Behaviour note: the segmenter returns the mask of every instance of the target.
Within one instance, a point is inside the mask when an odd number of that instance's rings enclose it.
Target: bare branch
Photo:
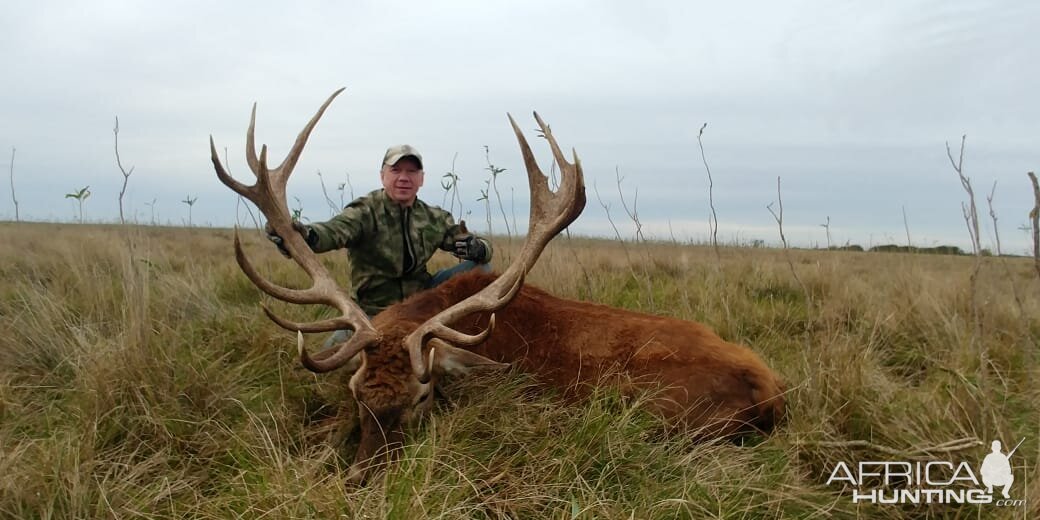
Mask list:
[[[907,241],[907,247],[909,252],[913,252],[914,250],[909,229],[908,218],[906,213],[905,206],[902,206],[902,210],[905,230]]]
[[[121,190],[118,197],[120,218],[121,224],[125,224],[123,204],[123,200],[128,182],[129,177],[133,172],[134,168],[132,165],[129,170],[125,169],[121,162],[118,145],[118,141],[119,125],[118,116],[115,117],[114,136],[115,145],[114,145],[117,164],[124,178]]]
[[[489,172],[491,179],[488,187],[493,190],[496,196],[501,213],[503,218],[503,222],[506,228],[507,236],[511,239],[515,230],[511,229],[509,221],[505,211],[499,191],[497,187],[497,179],[498,175],[506,171],[506,168],[499,168],[492,164],[489,155],[489,147],[485,144],[485,157],[488,165],[485,169]]]
[[[989,214],[993,222],[994,233],[996,252],[997,257],[1001,256],[1002,252],[998,226],[998,219],[993,206],[993,199],[995,194],[995,190],[997,185],[997,181],[994,181],[990,194],[986,197],[989,210]]]
[[[1029,215],[1031,220],[1032,230],[1033,247],[1034,265],[1038,278],[1040,278],[1040,186],[1036,174],[1030,170],[1027,174],[1032,184],[1034,195],[1035,204]]]
[[[610,208],[609,204],[605,203],[598,192],[598,187],[596,181],[594,180],[593,185],[597,200],[602,208],[604,209],[608,222],[611,226],[626,258],[627,264],[630,270],[632,278],[638,283],[640,280],[634,269],[630,254],[622,236],[621,235],[617,226],[613,220],[610,212]]]
[[[642,232],[642,224],[639,218],[637,206],[638,200],[638,186],[634,191],[633,204],[631,208],[628,208],[622,188],[622,183],[623,179],[620,175],[619,167],[616,165],[616,182],[618,189],[620,199],[625,212],[634,223],[636,227],[636,240],[645,243],[646,239]]]
[[[153,198],[152,202],[147,202],[144,204],[150,208],[150,225],[156,225],[155,212],[155,205],[157,202],[157,198]]]
[[[638,205],[638,188],[634,189],[633,201],[631,209],[626,202],[622,186],[623,177],[620,176],[619,167],[616,166],[616,179],[619,195],[624,211],[633,222],[636,228],[636,242],[646,245],[647,241],[642,231],[642,224],[638,214],[637,203]],[[653,285],[652,278],[649,271],[652,260],[649,249],[644,248],[647,255],[645,260],[641,263],[644,276],[644,281],[647,287],[648,301],[651,312],[656,309],[655,299],[653,293]]]
[[[780,178],[778,175],[777,184],[779,207],[779,211],[774,211],[772,202],[766,206],[769,211],[777,223],[779,228],[779,232],[783,247],[786,250],[788,246],[783,230],[782,223],[783,225],[783,209],[782,198],[780,195]]]
[[[779,232],[783,246],[784,253],[791,272],[793,276],[802,289],[806,297],[807,304],[811,304],[813,300],[810,292],[798,275],[795,269],[793,262],[790,257],[788,243],[784,234],[783,227],[783,206],[780,185],[780,176],[777,177],[778,207],[778,211],[774,211],[772,207],[774,203],[770,203],[767,208],[773,216],[778,225]]]
[[[334,216],[338,214],[342,211],[343,207],[337,207],[334,201],[330,198],[320,170],[318,170],[317,175],[319,178],[320,184],[324,198],[331,211],[330,215]]]
[[[715,251],[717,259],[720,259],[717,240],[718,226],[717,215],[713,200],[713,180],[709,165],[708,165],[702,141],[702,137],[708,123],[706,121],[702,126],[697,137],[702,159],[707,175],[709,183],[709,204],[711,211],[711,217],[709,221],[709,229],[711,233],[711,244]]]
[[[959,155],[957,160],[954,159],[951,148],[947,141],[946,145],[949,159],[954,169],[957,173],[962,186],[969,196],[969,203],[964,207],[965,211],[965,217],[968,222],[970,237],[972,241],[973,252],[976,256],[981,254],[981,246],[979,232],[977,209],[973,188],[969,177],[965,176],[963,172],[963,160],[966,137],[967,136],[963,134]]]
[[[10,167],[10,180],[11,192],[12,200],[14,204],[16,222],[20,221],[19,211],[18,206],[18,202],[16,198],[14,184],[13,179],[14,167],[14,163],[16,148],[12,146],[12,153]]]
[[[830,227],[830,217],[827,215],[825,224],[820,224],[821,227],[824,227],[826,236],[827,244],[827,249],[830,250],[832,246],[831,240]]]
[[[445,193],[442,202],[442,207],[450,203],[449,212],[454,215],[455,202],[459,203],[459,220],[464,214],[461,198],[458,191],[458,183],[460,178],[455,171],[455,167],[458,155],[458,152],[454,152],[451,169],[442,176],[441,186]]]
[[[978,280],[981,267],[981,259],[982,251],[979,234],[979,224],[974,192],[969,178],[963,173],[963,163],[966,135],[962,135],[962,139],[958,159],[954,159],[949,142],[946,143],[947,154],[953,168],[957,173],[962,186],[968,195],[968,203],[962,202],[962,212],[971,238],[974,255],[974,263],[969,278],[970,304],[973,321],[971,344],[978,349],[979,355],[978,381],[980,389],[984,391],[986,384],[987,351],[985,342],[979,340],[982,333],[982,319],[977,294]],[[986,420],[984,414],[980,419],[980,425]]]
[[[998,227],[998,219],[993,206],[993,202],[997,181],[994,182],[991,192],[987,197],[987,201],[989,209],[989,213],[993,222],[996,252],[998,258],[1001,266],[1003,267],[1008,279],[1012,279],[1012,274],[1010,269],[1007,264],[1007,259],[1003,258]],[[1025,316],[1025,311],[1024,304],[1019,294],[1018,288],[1017,284],[1011,284],[1011,289],[1013,297],[1017,305],[1020,315]]]
[[[238,194],[238,200],[236,204],[236,222],[238,222],[239,210],[240,207],[245,207],[253,222],[255,229],[260,230],[259,222],[256,216],[253,212],[250,204],[246,203],[245,198],[240,194]],[[227,166],[226,169],[229,174],[231,173],[230,162],[228,156],[228,147],[224,146],[225,158],[224,162]]]

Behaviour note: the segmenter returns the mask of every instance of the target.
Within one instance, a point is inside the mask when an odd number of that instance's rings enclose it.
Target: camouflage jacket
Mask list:
[[[338,215],[325,222],[310,224],[318,240],[311,246],[318,253],[346,247],[351,266],[352,296],[366,313],[373,315],[425,288],[431,279],[426,265],[437,249],[454,251],[454,237],[461,232],[459,225],[455,224],[451,214],[438,207],[429,205],[418,199],[407,209],[388,197],[383,190],[379,189],[353,201]],[[486,247],[485,259],[475,259],[479,264],[490,261],[492,253],[490,244],[487,240],[481,239]]]

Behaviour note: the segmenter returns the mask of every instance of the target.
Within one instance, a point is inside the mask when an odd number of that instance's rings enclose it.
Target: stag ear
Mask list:
[[[483,371],[488,370],[504,370],[509,368],[509,363],[500,363],[466,350],[452,346],[445,342],[435,338],[430,341],[431,347],[431,363],[434,373],[438,375],[446,375],[454,377],[467,375],[477,370]]]

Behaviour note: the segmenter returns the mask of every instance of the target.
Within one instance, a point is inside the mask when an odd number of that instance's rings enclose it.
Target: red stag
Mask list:
[[[292,289],[275,285],[259,275],[244,254],[236,234],[235,257],[248,278],[268,295],[291,303],[329,305],[343,313],[337,318],[308,323],[291,322],[263,308],[269,317],[287,330],[312,333],[350,328],[354,336],[336,346],[335,352],[320,359],[309,356],[299,335],[299,352],[303,366],[317,373],[348,366],[354,372],[348,385],[360,408],[361,440],[349,478],[362,482],[372,463],[402,444],[405,428],[430,408],[435,381],[442,375],[463,375],[475,368],[515,366],[564,391],[601,380],[605,374],[622,374],[626,391],[652,387],[660,389],[651,406],[671,424],[709,435],[736,436],[753,430],[769,432],[784,414],[784,384],[751,349],[722,340],[704,325],[556,297],[522,282],[549,241],[578,217],[585,205],[585,191],[580,160],[568,163],[548,127],[534,114],[563,174],[559,189],[551,193],[526,140],[510,116],[526,165],[531,193],[529,232],[517,258],[501,275],[469,274],[414,296],[369,319],[336,283],[299,234],[293,231],[286,200],[285,186],[312,129],[341,89],[332,94],[302,130],[281,166],[268,168],[266,145],[257,158],[254,145],[255,103],[247,133],[247,160],[258,181],[249,187],[231,178],[220,162],[211,138],[212,160],[219,180],[257,205],[283,240],[285,247],[314,282],[309,289]]]

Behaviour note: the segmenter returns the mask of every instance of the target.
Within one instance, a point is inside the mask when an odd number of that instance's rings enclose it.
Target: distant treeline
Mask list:
[[[852,251],[865,252],[863,251],[876,252],[893,252],[948,255],[963,255],[967,254],[960,248],[956,246],[946,245],[942,245],[934,247],[921,247],[890,244],[875,246],[866,251],[862,246],[853,244],[854,245],[834,246],[830,248],[831,250]],[[983,256],[992,256],[991,251],[987,249],[982,249]]]

